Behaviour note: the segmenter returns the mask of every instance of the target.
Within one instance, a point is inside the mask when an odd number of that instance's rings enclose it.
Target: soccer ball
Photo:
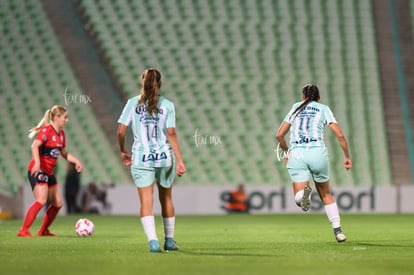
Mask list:
[[[93,222],[86,218],[81,218],[83,219],[80,219],[76,222],[75,229],[77,235],[83,237],[87,237],[92,235],[94,231],[94,226]]]

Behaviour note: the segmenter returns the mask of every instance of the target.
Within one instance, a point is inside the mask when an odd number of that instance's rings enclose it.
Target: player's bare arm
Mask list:
[[[329,125],[330,129],[332,130],[337,138],[342,149],[344,153],[344,166],[347,170],[352,168],[352,163],[350,157],[347,140],[346,139],[344,135],[340,126],[336,123],[332,123],[330,124]]]
[[[120,152],[121,159],[123,163],[125,166],[129,166],[132,164],[132,160],[131,155],[126,152],[125,147],[125,142],[126,132],[128,128],[128,126],[121,124],[119,124],[117,133],[119,146],[121,153]]]
[[[178,176],[182,176],[186,171],[186,168],[183,161],[181,154],[177,137],[176,133],[175,128],[167,128],[167,132],[168,140],[175,155],[177,161],[176,168],[176,172]]]
[[[39,148],[40,148],[42,144],[41,141],[37,140],[34,140],[31,146],[32,156],[35,161],[35,163],[32,169],[31,170],[31,174],[32,176],[36,176],[40,170],[40,163]]]
[[[83,168],[83,166],[81,162],[74,156],[71,154],[67,152],[66,148],[62,148],[61,151],[61,153],[62,157],[66,159],[67,161],[72,163],[75,164],[75,168],[78,173],[82,172]]]
[[[288,147],[284,138],[287,133],[289,132],[290,128],[290,124],[283,121],[276,135],[276,137],[280,145],[280,146],[284,152],[287,152],[289,148]]]

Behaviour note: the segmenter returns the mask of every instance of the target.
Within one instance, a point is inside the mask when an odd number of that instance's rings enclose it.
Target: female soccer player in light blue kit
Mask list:
[[[153,184],[157,183],[162,213],[165,238],[164,250],[169,251],[179,250],[174,240],[175,216],[174,207],[172,199],[172,186],[175,174],[181,176],[187,171],[182,158],[175,129],[175,110],[172,102],[160,95],[161,81],[161,73],[155,69],[148,69],[141,74],[141,83],[142,87],[139,95],[128,100],[118,121],[118,138],[123,164],[131,167],[131,173],[137,188],[141,205],[140,210],[141,222],[150,247],[150,252],[162,252],[156,233],[153,211]],[[125,135],[129,125],[131,125],[134,138],[132,150],[132,156],[128,154],[125,148]]]
[[[344,166],[347,170],[352,168],[347,141],[332,112],[329,107],[318,102],[320,99],[318,87],[314,85],[305,85],[302,90],[302,102],[295,103],[283,121],[277,133],[277,138],[286,156],[285,161],[290,177],[293,182],[293,187],[296,204],[301,207],[304,212],[310,210],[310,196],[312,190],[308,183],[312,177],[319,195],[324,205],[326,213],[331,224],[337,241],[342,242],[346,240],[346,236],[342,233],[338,208],[334,198],[331,193],[330,189],[329,174],[329,161],[327,149],[324,143],[324,128],[327,124],[330,129],[334,132],[344,153]],[[284,137],[290,130],[290,143],[289,148],[286,143]]]

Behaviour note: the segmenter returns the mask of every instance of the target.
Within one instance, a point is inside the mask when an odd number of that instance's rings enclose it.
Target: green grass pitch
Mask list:
[[[337,243],[325,215],[308,213],[292,215],[249,215],[241,214],[217,216],[176,216],[176,229],[175,238],[180,246],[180,252],[149,253],[145,237],[138,216],[101,216],[87,215],[95,223],[95,234],[87,238],[77,237],[74,231],[75,222],[82,216],[58,216],[50,230],[57,233],[59,237],[43,237],[23,238],[15,237],[22,220],[0,221],[0,274],[109,274],[113,275],[136,274],[261,274],[414,274],[414,215],[360,215],[342,214],[342,226],[347,238],[346,243]],[[160,217],[156,217],[158,235],[161,241],[163,235]],[[32,227],[32,234],[36,233],[42,219],[37,219]]]

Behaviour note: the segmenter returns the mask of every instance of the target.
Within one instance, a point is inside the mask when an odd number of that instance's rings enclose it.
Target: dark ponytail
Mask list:
[[[157,107],[159,94],[159,91],[161,87],[161,74],[158,70],[154,69],[148,69],[143,72],[141,76],[142,86],[141,91],[141,95],[139,99],[138,104],[147,104],[147,112],[152,115],[156,115],[157,111]]]
[[[312,84],[306,84],[302,89],[302,93],[305,99],[305,101],[298,107],[295,110],[291,115],[289,118],[290,119],[293,115],[298,114],[312,101],[318,101],[320,97],[319,92],[319,90],[317,86]]]

